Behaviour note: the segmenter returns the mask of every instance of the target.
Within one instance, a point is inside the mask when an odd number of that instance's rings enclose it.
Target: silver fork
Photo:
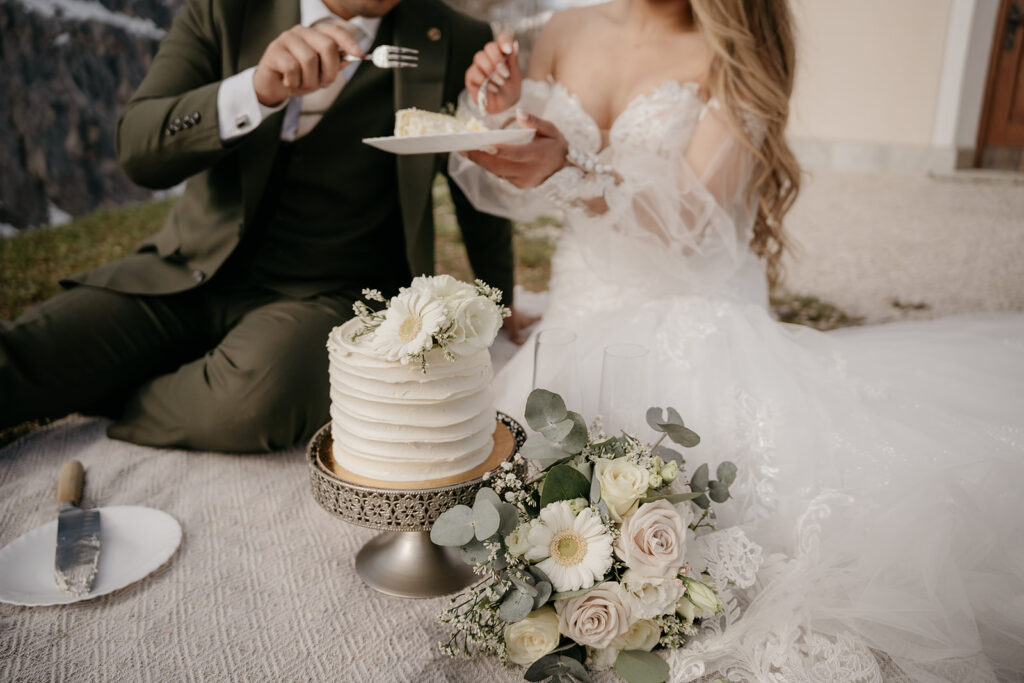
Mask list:
[[[370,54],[362,57],[346,54],[342,55],[342,60],[347,62],[370,61],[379,68],[414,68],[418,66],[418,49],[387,45],[379,45]]]

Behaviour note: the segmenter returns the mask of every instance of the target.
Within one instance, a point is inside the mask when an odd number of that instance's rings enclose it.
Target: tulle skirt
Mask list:
[[[988,681],[1024,673],[1024,315],[977,315],[845,329],[826,333],[774,321],[763,305],[712,296],[599,296],[581,280],[556,269],[549,311],[539,328],[561,327],[575,330],[579,410],[589,419],[596,415],[604,348],[615,343],[647,346],[645,401],[635,409],[640,416],[648,406],[673,406],[703,441],[683,454],[690,464],[731,460],[741,468],[732,500],[720,506],[719,526],[739,525],[767,556],[755,587],[732,595],[736,610],[724,632],[708,632],[689,650],[672,655],[674,677],[684,681],[714,671],[732,680],[877,680],[899,678],[927,681]],[[497,375],[498,409],[520,417],[533,380],[533,339]]]

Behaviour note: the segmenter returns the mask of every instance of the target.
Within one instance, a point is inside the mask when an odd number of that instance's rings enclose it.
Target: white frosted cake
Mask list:
[[[409,108],[396,111],[395,136],[404,137],[486,131],[486,127],[478,120],[474,118],[462,119],[450,115],[431,112],[414,108]]]
[[[353,335],[362,324],[354,319],[332,331],[328,343],[333,454],[336,463],[351,473],[378,480],[398,482],[426,481],[453,476],[473,469],[490,457],[493,447],[496,423],[490,354],[487,348],[448,360],[437,347],[425,352],[425,365],[386,359],[374,346],[369,335],[353,340]]]

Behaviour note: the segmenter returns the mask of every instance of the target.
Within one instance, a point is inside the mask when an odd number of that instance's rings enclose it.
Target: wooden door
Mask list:
[[[985,101],[979,133],[976,162],[979,167],[1024,171],[1024,0],[1002,0],[997,22],[989,70]]]

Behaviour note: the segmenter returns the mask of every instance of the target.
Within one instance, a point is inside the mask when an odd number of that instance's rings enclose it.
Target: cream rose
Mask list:
[[[627,631],[618,636],[610,642],[610,647],[619,650],[639,650],[650,651],[658,644],[661,634],[661,628],[651,619],[641,619],[631,624]]]
[[[650,576],[662,576],[675,575],[684,563],[685,543],[688,521],[683,519],[676,507],[664,500],[642,505],[623,520],[620,536],[615,546],[616,555],[626,563],[629,568],[638,574]]]
[[[520,621],[508,624],[505,629],[504,636],[509,660],[516,664],[527,666],[554,650],[558,645],[560,639],[559,628],[559,618],[552,606],[544,606],[536,610]]]
[[[676,604],[685,591],[684,583],[677,577],[646,576],[631,569],[626,571],[622,577],[621,582],[629,603],[633,617],[639,619],[648,619],[665,614],[670,614],[675,610]]]
[[[458,302],[452,312],[453,326],[452,331],[453,337],[446,347],[457,356],[466,356],[490,348],[502,323],[500,308],[491,300],[483,296],[475,296]]]
[[[610,460],[604,458],[595,460],[594,475],[600,483],[601,497],[607,505],[611,518],[616,522],[622,523],[623,519],[635,506],[640,496],[644,495],[649,487],[650,475],[648,471],[622,458]]]
[[[627,630],[631,622],[630,610],[621,586],[615,582],[604,582],[583,595],[557,602],[556,607],[560,615],[559,624],[559,631],[578,643],[596,648],[606,648],[613,639]]]

